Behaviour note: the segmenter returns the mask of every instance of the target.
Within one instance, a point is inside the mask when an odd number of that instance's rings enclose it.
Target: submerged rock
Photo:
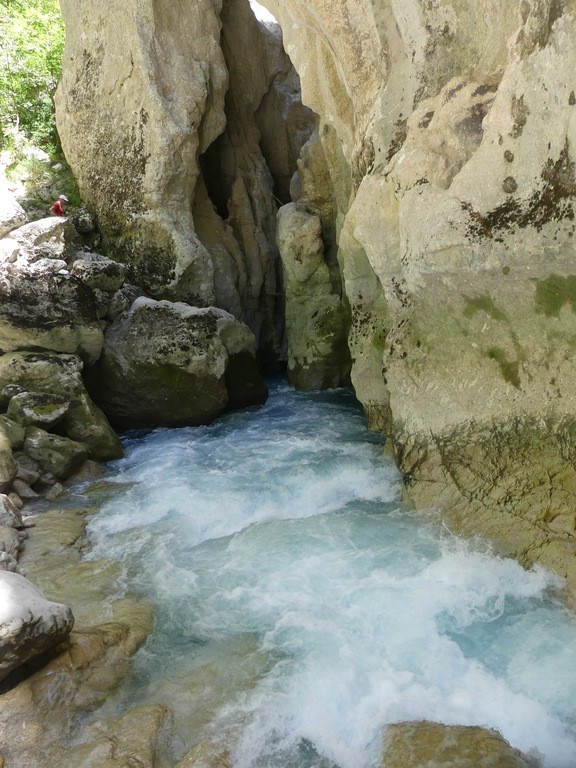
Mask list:
[[[266,400],[267,390],[258,371],[255,360],[256,342],[250,330],[226,312],[215,308],[199,309],[181,303],[159,302],[142,297],[136,300],[129,311],[120,315],[107,332],[102,358],[86,375],[89,390],[113,424],[121,428],[194,425],[208,423],[227,407],[258,404]]]
[[[450,726],[433,722],[420,721],[388,725],[385,733],[382,763],[382,768],[473,768],[538,768],[540,763],[529,758],[510,746],[497,731],[474,726]]]
[[[4,678],[14,669],[30,659],[50,649],[67,637],[72,628],[74,621],[71,609],[67,606],[49,601],[36,586],[19,574],[0,570],[0,679]]]
[[[189,752],[178,762],[174,768],[231,768],[232,764],[230,755],[228,751],[209,741],[202,742]]]

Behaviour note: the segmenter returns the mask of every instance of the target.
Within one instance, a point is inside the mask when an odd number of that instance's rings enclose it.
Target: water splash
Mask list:
[[[400,479],[393,465],[382,458],[382,439],[366,432],[361,414],[350,393],[301,394],[278,384],[265,408],[232,415],[207,428],[159,431],[127,440],[127,456],[111,468],[120,490],[90,522],[94,556],[112,555],[130,562],[133,588],[153,598],[158,607],[157,629],[136,660],[136,675],[127,697],[158,699],[174,707],[178,687],[180,732],[175,749],[207,735],[231,741],[236,768],[372,767],[378,764],[381,736],[386,723],[417,719],[495,727],[518,749],[541,751],[549,768],[567,768],[576,764],[576,623],[569,613],[546,597],[549,590],[559,585],[558,578],[539,567],[527,573],[516,563],[473,548],[400,508]],[[203,701],[208,717],[191,721],[189,711]]]

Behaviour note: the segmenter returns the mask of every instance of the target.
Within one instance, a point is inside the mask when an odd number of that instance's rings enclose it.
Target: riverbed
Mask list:
[[[497,728],[514,747],[543,757],[546,768],[567,768],[576,765],[576,621],[558,600],[559,578],[539,566],[528,572],[514,561],[495,557],[484,542],[465,543],[444,527],[433,511],[416,513],[401,503],[401,477],[386,452],[384,437],[367,432],[362,412],[351,391],[296,393],[283,381],[275,381],[266,406],[224,416],[211,426],[128,434],[124,439],[126,458],[109,465],[107,499],[89,521],[89,558],[114,557],[126,565],[116,590],[148,598],[156,607],[155,630],[135,657],[131,677],[99,714],[115,714],[139,702],[163,702],[175,712],[172,727],[162,742],[161,764],[169,766],[195,744],[207,739],[230,749],[235,768],[369,768],[378,765],[382,734],[387,723],[419,719]]]

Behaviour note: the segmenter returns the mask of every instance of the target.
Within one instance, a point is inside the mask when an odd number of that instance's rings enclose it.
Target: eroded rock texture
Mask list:
[[[539,559],[568,576],[575,589],[573,511],[576,397],[573,381],[576,274],[574,270],[576,111],[576,3],[572,0],[475,1],[471,0],[267,0],[266,5],[281,22],[285,47],[300,76],[304,103],[318,114],[318,125],[301,149],[290,197],[320,221],[325,263],[339,266],[342,292],[350,313],[349,343],[353,383],[373,427],[390,432],[411,496],[419,506],[439,505],[456,528],[487,532],[527,564]],[[67,0],[62,5],[68,29],[64,79],[58,97],[60,127],[66,153],[103,227],[147,287],[202,304],[214,302],[250,323],[262,343],[262,310],[277,289],[274,246],[270,246],[275,207],[271,191],[285,204],[285,175],[261,161],[273,140],[253,128],[267,102],[271,79],[262,75],[267,50],[240,0],[207,3],[127,2],[119,8]],[[265,345],[278,348],[277,330]]]

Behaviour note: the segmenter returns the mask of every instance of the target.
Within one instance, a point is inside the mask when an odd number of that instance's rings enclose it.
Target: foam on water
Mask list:
[[[559,580],[539,567],[528,573],[516,563],[470,547],[399,507],[399,474],[382,456],[382,441],[365,430],[361,414],[350,394],[304,395],[276,385],[265,408],[226,417],[208,428],[159,431],[127,441],[127,457],[112,467],[119,491],[90,522],[94,556],[111,555],[130,561],[134,588],[157,603],[157,628],[136,661],[136,679],[129,695],[153,698],[163,677],[184,678],[212,656],[222,656],[241,643],[253,644],[264,663],[255,666],[252,650],[244,658],[252,665],[248,685],[231,686],[228,701],[215,703],[212,721],[203,733],[184,734],[182,744],[209,734],[231,738],[236,768],[327,766],[366,768],[376,765],[385,723],[421,719],[495,727],[517,748],[542,752],[549,768],[566,768],[576,765],[576,624],[572,616],[546,596]]]

